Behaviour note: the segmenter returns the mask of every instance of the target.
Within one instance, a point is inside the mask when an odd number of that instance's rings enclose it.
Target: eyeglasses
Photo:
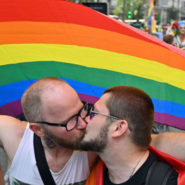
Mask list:
[[[65,127],[66,129],[66,131],[71,131],[77,126],[79,118],[80,116],[82,119],[86,119],[84,118],[88,115],[89,109],[89,104],[85,103],[83,107],[81,108],[79,112],[71,117],[64,123],[54,123],[43,121],[34,122],[36,123],[45,124],[46,125],[60,127]]]
[[[87,116],[89,116],[91,120],[95,115],[99,115],[98,114],[112,119],[120,120],[120,118],[110,115],[108,115],[98,112],[94,111],[94,106],[91,106],[91,107],[88,112]]]

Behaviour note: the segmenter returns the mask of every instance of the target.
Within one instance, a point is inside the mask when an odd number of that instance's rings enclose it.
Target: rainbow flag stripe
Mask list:
[[[153,0],[150,0],[150,6],[148,12],[148,18],[147,16],[148,20],[148,26],[151,26],[152,22],[152,20],[154,9],[154,4]]]
[[[4,114],[16,116],[22,113],[20,102],[21,97],[26,88],[38,79],[49,76],[55,76],[66,80],[79,94],[82,100],[94,103],[102,94],[104,90],[112,86],[123,85],[134,86],[142,89],[151,96],[155,107],[155,121],[164,124],[173,126],[178,128],[185,129],[185,53],[179,49],[166,44],[159,40],[145,33],[130,26],[112,19],[85,6],[62,0],[16,0],[12,1],[2,0],[0,2],[0,88],[0,114]]]
[[[150,0],[150,6],[148,12],[147,21],[147,25],[152,33],[156,32],[156,29],[155,16],[154,4],[154,0]]]

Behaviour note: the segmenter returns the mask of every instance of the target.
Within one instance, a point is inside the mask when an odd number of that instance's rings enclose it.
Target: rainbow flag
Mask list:
[[[96,101],[102,94],[104,90],[110,87],[120,85],[134,86],[143,90],[151,96],[155,107],[155,121],[160,123],[185,129],[185,52],[179,49],[165,43],[135,28],[108,17],[102,14],[82,5],[62,0],[1,0],[0,3],[0,114],[4,114],[16,116],[22,113],[20,102],[21,96],[27,87],[40,78],[51,76],[55,76],[66,80],[79,94],[82,100],[92,103]]]
[[[152,33],[153,31],[153,33],[156,32],[156,28],[155,17],[154,2],[154,0],[151,0],[150,2],[150,6],[148,12],[147,21],[147,25],[150,29]]]

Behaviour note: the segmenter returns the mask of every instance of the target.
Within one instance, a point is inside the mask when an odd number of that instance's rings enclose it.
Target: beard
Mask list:
[[[87,151],[93,151],[98,153],[102,153],[103,151],[107,145],[108,139],[108,131],[110,124],[106,124],[106,125],[102,127],[100,131],[98,136],[95,138],[88,141],[84,141],[85,135],[88,133],[85,133],[82,140],[79,145],[79,149]]]
[[[44,139],[45,143],[49,148],[59,147],[57,146],[62,147],[70,149],[75,150],[79,149],[79,145],[81,141],[84,136],[85,132],[85,130],[80,131],[78,137],[77,135],[75,140],[71,140],[62,138],[56,136],[52,133],[46,128],[43,128],[45,132],[46,137],[45,135]]]

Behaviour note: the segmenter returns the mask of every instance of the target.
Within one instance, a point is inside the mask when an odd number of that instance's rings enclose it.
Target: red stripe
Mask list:
[[[56,22],[63,22],[84,25],[104,29],[111,31],[120,33],[157,44],[155,39],[151,39],[149,35],[141,31],[130,26],[108,17],[82,5],[67,1],[63,0],[9,0],[11,1],[5,0],[0,0],[0,21],[33,21]]]

